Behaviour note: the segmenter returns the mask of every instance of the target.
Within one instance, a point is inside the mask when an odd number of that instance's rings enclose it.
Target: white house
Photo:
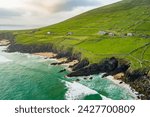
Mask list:
[[[107,35],[111,36],[115,36],[115,34],[114,33],[110,33]]]
[[[98,35],[99,34],[102,35],[106,35],[108,33],[104,31],[99,31]]]
[[[52,34],[50,33],[52,32],[47,32],[48,35]]]
[[[127,36],[131,36],[130,37],[135,35],[132,33],[127,33]]]

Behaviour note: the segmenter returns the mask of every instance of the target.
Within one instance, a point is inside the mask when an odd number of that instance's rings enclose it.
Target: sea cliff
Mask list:
[[[81,59],[81,53],[72,53],[72,51],[65,51],[54,48],[55,47],[51,44],[41,45],[26,45],[16,44],[13,39],[14,38],[6,38],[10,41],[10,45],[8,47],[7,52],[13,52],[30,53],[48,52],[52,52],[57,54],[54,58],[61,58],[66,57],[67,59],[66,63],[70,62],[74,60],[78,60],[79,62],[73,65],[68,66],[72,69],[72,72],[66,76],[70,77],[87,76],[95,74],[106,73],[102,76],[105,77],[110,75],[115,77],[113,78],[120,80],[120,84],[122,82],[124,82],[128,84],[139,93],[138,98],[141,99],[150,99],[150,69],[148,68],[135,70],[131,70],[130,67],[131,62],[118,58],[112,57],[101,60],[99,63],[91,64],[90,63],[87,58]],[[65,63],[63,62],[61,63],[59,63],[59,65]],[[53,63],[53,65],[57,65],[57,63]]]

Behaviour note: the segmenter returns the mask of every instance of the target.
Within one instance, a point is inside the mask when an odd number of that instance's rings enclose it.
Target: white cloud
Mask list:
[[[31,25],[29,26],[36,25],[42,26],[44,25],[48,25],[59,22],[66,19],[79,14],[86,11],[97,7],[115,2],[119,1],[121,0],[0,0],[0,25],[5,24],[10,25],[8,24],[15,25]]]

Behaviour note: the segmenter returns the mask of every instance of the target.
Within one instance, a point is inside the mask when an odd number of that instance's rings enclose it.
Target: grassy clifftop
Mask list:
[[[110,5],[95,9],[77,16],[63,22],[53,25],[33,30],[17,31],[13,32],[16,36],[16,40],[15,40],[17,44],[31,45],[35,44],[37,45],[53,43],[58,49],[62,49],[73,48],[74,52],[81,52],[83,58],[88,58],[91,63],[95,63],[100,61],[101,59],[114,56],[119,58],[123,58],[131,62],[133,68],[138,68],[150,65],[150,0],[123,0],[123,1]],[[103,32],[107,32],[107,35],[99,34]]]

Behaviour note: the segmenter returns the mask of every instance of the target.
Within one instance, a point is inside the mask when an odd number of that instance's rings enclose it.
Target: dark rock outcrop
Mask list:
[[[57,55],[56,58],[58,58],[69,57],[73,54],[71,52],[65,51],[60,51],[56,53],[58,54]]]
[[[118,73],[124,73],[129,69],[130,65],[131,64],[122,64],[118,66],[114,71],[110,72],[109,76],[110,75],[114,75]]]
[[[129,85],[138,92],[140,93],[138,94],[143,94],[141,97],[140,95],[141,99],[145,100],[149,100],[150,98],[150,77],[148,75],[148,71],[149,73],[150,69],[144,69],[142,70],[135,70],[126,74],[126,78],[125,81],[127,84],[131,84]]]
[[[130,71],[126,71],[129,69],[130,65],[129,63],[121,63],[120,60],[114,57],[106,59],[105,59],[99,63],[89,65],[89,61],[87,59],[83,59],[81,62],[81,53],[75,54],[73,54],[73,50],[74,49],[70,48],[67,50],[60,49],[62,50],[55,49],[52,44],[38,45],[26,45],[16,44],[14,40],[16,36],[9,32],[7,33],[0,33],[0,40],[5,39],[9,40],[11,44],[8,48],[7,51],[10,52],[16,52],[16,51],[24,53],[28,53],[47,52],[54,52],[58,54],[56,58],[68,57],[66,58],[68,58],[67,62],[78,59],[80,62],[74,66],[70,66],[72,67],[74,71],[72,73],[68,74],[69,77],[78,76],[87,76],[95,74],[104,73],[105,73],[104,76],[113,75],[115,75],[119,73],[123,73],[125,74],[125,78],[123,79],[122,80],[128,84],[130,84],[130,86],[141,94],[144,94],[139,97],[139,98],[144,99],[150,99],[150,69],[138,70]],[[52,63],[58,65],[63,63]],[[61,70],[60,73],[65,71],[66,70]],[[75,80],[78,82],[81,80],[79,79]],[[146,38],[150,37],[148,36],[144,37]],[[92,77],[88,79],[93,79]],[[122,84],[122,82],[119,83]]]
[[[60,69],[59,73],[65,72],[67,70],[65,69],[61,70]]]
[[[139,70],[135,70],[132,72],[127,73],[127,77],[126,75],[128,82],[133,82],[138,79],[143,78],[149,77],[148,76],[148,74],[149,70],[147,69],[140,70],[139,68]]]
[[[105,72],[109,73],[114,70],[118,67],[118,60],[116,58],[112,57],[113,58],[107,59],[103,61],[98,64],[93,64],[87,67],[82,68],[67,75],[68,77],[79,76],[87,76],[95,74],[104,73]]]
[[[89,64],[89,61],[87,59],[83,59],[83,60],[79,62],[79,63],[72,67],[74,68],[71,70],[75,71],[85,67],[86,66],[90,65]]]

